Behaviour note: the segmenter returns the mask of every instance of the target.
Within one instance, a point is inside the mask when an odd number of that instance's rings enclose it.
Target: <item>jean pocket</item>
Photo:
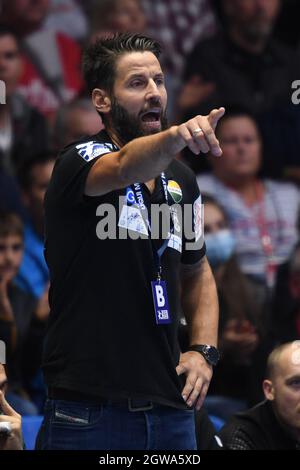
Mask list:
[[[57,425],[81,427],[88,426],[92,425],[98,422],[102,415],[102,406],[91,406],[80,403],[61,401],[57,401],[54,406],[52,418],[52,424]]]

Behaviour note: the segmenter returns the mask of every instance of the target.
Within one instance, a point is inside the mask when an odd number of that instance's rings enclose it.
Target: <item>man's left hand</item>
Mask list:
[[[212,366],[208,364],[206,360],[197,351],[188,351],[188,352],[181,354],[179,363],[176,369],[177,374],[180,375],[184,373],[186,374],[186,382],[182,394],[183,399],[187,402],[188,406],[192,407],[195,406],[197,410],[200,410],[206,396],[212,375]]]

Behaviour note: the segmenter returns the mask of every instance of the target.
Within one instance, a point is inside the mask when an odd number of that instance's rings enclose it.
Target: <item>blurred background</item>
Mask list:
[[[300,86],[300,31],[298,23],[300,2],[294,0],[1,0],[0,5],[0,78],[6,85],[6,99],[0,103],[0,337],[7,345],[7,379],[0,386],[6,389],[8,402],[22,415],[38,415],[42,413],[45,391],[40,367],[43,336],[49,312],[48,298],[49,276],[43,253],[43,199],[59,149],[83,135],[93,135],[104,127],[92,105],[81,74],[81,54],[84,47],[98,37],[113,32],[141,32],[160,40],[164,50],[162,61],[169,96],[168,115],[170,124],[180,123],[196,114],[205,114],[214,107],[225,106],[226,114],[216,130],[223,150],[223,158],[195,157],[185,150],[179,157],[195,171],[205,205],[204,223],[207,254],[216,278],[220,303],[219,344],[223,357],[216,369],[205,405],[210,413],[226,421],[231,414],[259,402],[263,398],[261,384],[267,355],[274,345],[300,338],[300,245],[299,241],[300,127],[300,107],[297,90]],[[187,339],[183,318],[180,339],[183,350]]]

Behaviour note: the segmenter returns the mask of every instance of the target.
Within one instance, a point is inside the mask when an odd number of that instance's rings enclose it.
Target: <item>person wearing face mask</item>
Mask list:
[[[223,228],[213,233],[208,233],[206,237],[206,242],[207,250],[209,254],[210,263],[213,268],[217,268],[221,265],[225,263],[229,260],[233,253],[235,245],[235,241],[231,231],[227,228]]]
[[[229,227],[223,208],[212,197],[205,195],[202,197],[204,205],[204,228],[207,256],[214,273],[218,290],[220,307],[219,344],[222,352],[220,361],[216,368],[208,396],[205,403],[206,407],[210,413],[226,418],[239,409],[246,407],[248,403],[254,403],[261,398],[259,371],[257,364],[261,353],[259,345],[262,340],[263,321],[257,307],[253,301],[247,279],[242,273],[239,268],[234,255],[235,239]]]
[[[264,157],[263,148],[263,143],[256,120],[245,109],[231,108],[221,122],[217,134],[221,144],[223,153],[223,159],[210,159],[212,166],[212,173],[200,175],[197,180],[202,192],[209,194],[217,200],[224,208],[236,240],[236,253],[237,261],[242,272],[248,279],[256,302],[262,306],[269,301],[274,288],[278,266],[288,260],[298,239],[298,229],[297,224],[299,209],[299,189],[291,183],[262,178],[260,172]]]

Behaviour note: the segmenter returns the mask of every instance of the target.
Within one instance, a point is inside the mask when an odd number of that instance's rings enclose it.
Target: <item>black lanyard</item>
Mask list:
[[[140,183],[133,183],[133,190],[135,198],[136,203],[141,211],[143,218],[146,223],[148,229],[153,255],[157,268],[157,279],[160,280],[162,270],[161,259],[168,245],[170,238],[167,238],[159,249],[156,249],[154,242],[151,236],[151,227],[149,219],[148,214],[147,208],[145,204],[142,189]],[[169,208],[168,195],[167,182],[165,174],[161,172],[161,180],[164,191],[165,201]],[[174,224],[170,230],[171,235],[174,231]]]

